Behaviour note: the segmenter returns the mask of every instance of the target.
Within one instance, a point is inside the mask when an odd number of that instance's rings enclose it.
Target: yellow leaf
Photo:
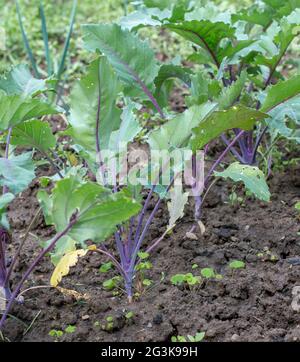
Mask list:
[[[97,250],[97,246],[95,245],[90,245],[89,247],[88,245],[88,250],[92,251]]]
[[[79,249],[79,250],[72,251],[65,254],[61,259],[57,265],[51,277],[51,278],[50,282],[51,286],[56,287],[62,279],[62,277],[68,275],[70,268],[70,267],[75,266],[78,261],[78,258],[86,255],[88,251],[88,250]]]

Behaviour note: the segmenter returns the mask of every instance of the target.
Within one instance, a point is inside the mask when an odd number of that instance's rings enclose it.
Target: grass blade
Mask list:
[[[67,55],[69,48],[71,36],[73,31],[73,27],[75,19],[76,12],[77,6],[77,0],[74,0],[73,3],[72,10],[70,18],[70,24],[68,33],[67,37],[65,41],[62,57],[60,62],[57,74],[57,77],[58,81],[59,81],[64,70],[64,67]]]
[[[42,33],[44,44],[46,61],[47,63],[47,70],[48,76],[51,76],[53,71],[52,68],[52,62],[49,48],[48,35],[46,20],[44,9],[42,1],[40,1],[39,10],[39,14],[41,19]]]
[[[18,18],[19,25],[21,30],[23,42],[28,56],[30,61],[36,78],[40,78],[40,76],[39,72],[37,68],[37,64],[36,63],[30,46],[29,43],[27,35],[25,31],[22,19],[22,16],[19,5],[18,0],[16,0],[16,7]]]

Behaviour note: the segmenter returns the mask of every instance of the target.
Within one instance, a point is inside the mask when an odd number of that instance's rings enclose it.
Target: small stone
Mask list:
[[[238,334],[233,334],[231,338],[231,341],[234,342],[238,341],[240,337]]]
[[[147,325],[147,328],[152,328],[152,323],[150,321]]]
[[[83,317],[82,315],[82,320],[87,320],[91,317],[88,315],[84,315]]]
[[[153,319],[153,323],[157,325],[161,324],[163,322],[163,318],[161,314],[157,314]]]

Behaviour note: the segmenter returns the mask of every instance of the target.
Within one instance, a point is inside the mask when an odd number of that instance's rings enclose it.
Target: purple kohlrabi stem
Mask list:
[[[231,147],[230,151],[231,151],[236,158],[241,162],[243,162],[243,158],[242,157],[236,149],[235,147]],[[228,146],[230,142],[226,137],[224,134],[222,135],[221,136],[221,137],[223,141],[226,145],[227,146]]]
[[[42,250],[27,270],[14,290],[7,304],[5,312],[4,312],[0,321],[0,332],[2,328],[8,314],[23,285],[37,265],[45,255],[51,251],[59,240],[68,233],[73,226],[77,221],[77,216],[73,215],[69,223],[65,229],[57,234],[53,239],[49,245],[49,246]]]
[[[7,273],[6,262],[6,244],[8,240],[8,237],[7,230],[5,230],[2,226],[0,229],[0,287],[5,287],[5,282]]]
[[[229,144],[226,148],[214,163],[210,169],[206,177],[205,176],[204,185],[208,184],[207,183],[207,182],[214,171],[218,165],[219,165],[231,148],[245,132],[246,131],[242,130],[237,135]]]

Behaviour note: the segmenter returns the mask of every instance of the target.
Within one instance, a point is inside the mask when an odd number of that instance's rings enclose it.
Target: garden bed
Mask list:
[[[205,331],[205,341],[300,341],[300,315],[292,309],[292,289],[299,284],[300,266],[293,258],[300,257],[299,220],[294,204],[299,194],[299,167],[292,167],[276,175],[269,181],[272,194],[272,203],[246,201],[246,207],[238,206],[234,208],[223,203],[228,199],[228,187],[220,181],[207,198],[203,219],[206,229],[204,236],[197,234],[197,240],[187,239],[186,234],[192,225],[193,213],[191,208],[175,231],[162,242],[152,258],[153,268],[147,276],[153,280],[154,286],[131,304],[127,303],[126,295],[115,297],[109,292],[103,290],[102,283],[107,276],[99,272],[99,268],[106,260],[101,256],[90,254],[79,262],[63,280],[61,287],[78,292],[80,296],[63,293],[53,288],[39,288],[26,292],[24,305],[15,305],[11,313],[20,320],[9,318],[4,329],[4,336],[13,341],[53,341],[54,337],[49,336],[50,330],[63,330],[69,325],[77,327],[73,333],[66,333],[57,339],[61,341],[170,341],[172,336],[194,334],[198,331]],[[38,208],[34,185],[13,203],[9,213],[14,231],[11,247],[16,247],[22,234]],[[172,285],[169,278],[174,274],[192,272],[197,275],[197,269],[192,270],[192,264],[198,264],[199,268],[211,267],[224,276],[221,280],[210,279],[192,288]],[[38,266],[25,288],[41,285],[48,285],[53,268],[48,258]],[[37,250],[37,241],[32,239],[27,243],[13,280],[17,280],[32,258],[32,250]],[[149,233],[149,241],[161,235],[168,218],[164,206],[160,211]],[[42,217],[32,232],[42,237],[51,236],[51,229],[42,227]],[[244,260],[246,269],[229,270],[228,264],[233,259]],[[114,331],[101,330],[108,316],[114,317]],[[128,321],[125,316],[130,310],[134,316]],[[24,332],[34,319],[33,324],[24,336]],[[267,255],[266,247],[271,252]]]

